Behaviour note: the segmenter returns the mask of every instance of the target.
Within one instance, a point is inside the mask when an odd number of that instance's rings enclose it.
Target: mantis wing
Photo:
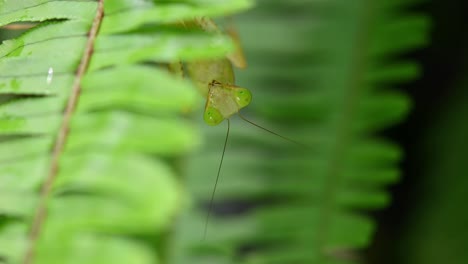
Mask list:
[[[187,63],[186,68],[188,73],[192,79],[203,96],[208,96],[209,88],[210,84],[214,81],[225,84],[234,84],[235,82],[234,74],[232,66],[230,62],[226,59],[218,59],[216,60],[210,60],[194,62]]]

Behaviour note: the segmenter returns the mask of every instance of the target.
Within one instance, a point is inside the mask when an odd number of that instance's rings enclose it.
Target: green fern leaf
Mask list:
[[[237,77],[238,84],[253,89],[254,102],[247,115],[257,115],[265,118],[252,118],[262,125],[305,144],[308,148],[298,148],[246,125],[234,123],[217,193],[214,217],[210,222],[206,241],[200,242],[206,213],[194,207],[181,222],[174,258],[177,263],[212,263],[359,263],[357,250],[369,246],[376,225],[365,211],[385,207],[391,200],[383,188],[399,179],[397,165],[402,155],[399,147],[375,135],[380,131],[401,120],[410,109],[410,102],[404,94],[390,87],[418,77],[420,71],[416,62],[400,58],[405,53],[426,44],[429,24],[427,17],[406,10],[417,1],[312,1],[308,3],[297,1],[265,1],[256,11],[238,19],[252,70],[240,73]],[[189,179],[192,191],[201,205],[208,202],[225,133],[221,131],[209,133],[213,143],[194,159]],[[192,252],[191,258],[177,253],[188,251]],[[197,226],[200,231],[195,233],[192,226]]]
[[[234,47],[228,38],[196,31],[182,30],[173,25],[177,22],[199,16],[219,16],[232,13],[250,6],[250,2],[245,0],[227,1],[62,1],[28,0],[26,1],[0,1],[0,26],[21,22],[34,22],[38,24],[17,38],[4,41],[0,47],[0,163],[0,263],[68,263],[159,263],[164,261],[164,236],[181,207],[184,195],[175,168],[166,160],[179,158],[200,145],[200,137],[195,125],[182,116],[201,102],[192,85],[170,75],[162,65],[173,61],[203,59],[223,56]]]

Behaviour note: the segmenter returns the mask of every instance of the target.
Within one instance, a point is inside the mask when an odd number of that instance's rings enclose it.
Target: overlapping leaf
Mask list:
[[[32,263],[158,263],[162,261],[158,245],[163,243],[161,236],[169,227],[173,218],[181,206],[183,194],[174,169],[167,163],[166,158],[176,158],[190,151],[200,143],[197,128],[182,116],[197,106],[199,97],[189,83],[172,77],[162,64],[178,60],[189,60],[223,56],[232,46],[226,37],[179,29],[175,23],[198,16],[224,15],[244,8],[251,4],[247,1],[139,1],[135,0],[105,1],[104,16],[87,71],[83,78],[76,80],[78,66],[83,60],[83,54],[98,7],[97,1],[61,1],[30,0],[26,1],[1,1],[0,6],[0,25],[18,22],[37,22],[36,26],[17,38],[5,41],[0,47],[0,94],[2,101],[0,108],[0,263],[23,263],[27,253],[33,249]],[[60,157],[58,174],[53,182],[50,196],[45,205],[38,204],[40,190],[51,170],[51,151],[56,143],[59,130],[64,119],[64,108],[72,93],[71,89],[77,80],[81,87],[77,107],[72,116],[64,151]],[[46,206],[47,215],[37,240],[31,240],[31,227],[39,206]]]

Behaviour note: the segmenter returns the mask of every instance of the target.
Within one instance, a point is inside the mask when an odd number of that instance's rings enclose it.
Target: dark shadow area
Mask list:
[[[409,220],[412,212],[421,206],[420,202],[429,197],[421,197],[420,187],[425,180],[428,163],[421,154],[423,146],[423,139],[426,138],[435,116],[444,110],[452,97],[460,93],[456,89],[456,82],[464,75],[463,66],[466,62],[466,47],[468,47],[468,36],[465,29],[468,24],[468,5],[466,1],[460,0],[443,1],[439,0],[434,0],[421,7],[421,11],[430,13],[432,19],[431,44],[426,49],[410,55],[411,58],[421,62],[423,76],[415,82],[405,85],[401,90],[408,93],[413,101],[413,108],[405,122],[384,132],[386,137],[401,145],[405,154],[401,164],[402,172],[402,177],[399,183],[391,188],[392,200],[390,207],[376,214],[378,222],[378,227],[372,246],[366,251],[368,263],[389,263],[409,264],[409,258],[403,256],[400,250],[403,241],[410,226]],[[458,117],[462,123],[464,118]]]

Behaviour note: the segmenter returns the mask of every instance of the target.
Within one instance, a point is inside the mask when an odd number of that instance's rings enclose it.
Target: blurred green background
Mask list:
[[[409,95],[412,108],[401,122],[376,130],[379,137],[389,139],[402,147],[403,157],[395,166],[402,172],[399,182],[391,185],[389,208],[372,212],[371,216],[377,220],[375,232],[369,248],[362,247],[357,253],[343,253],[342,261],[361,261],[365,263],[467,263],[468,216],[464,204],[468,199],[467,163],[468,151],[468,67],[467,3],[461,0],[435,1],[359,1],[341,5],[346,11],[331,8],[323,1],[259,1],[254,9],[234,18],[249,62],[249,69],[237,71],[238,85],[252,88],[254,99],[252,105],[244,111],[246,115],[282,134],[313,145],[309,140],[325,140],[314,129],[322,120],[322,106],[314,107],[323,99],[312,94],[301,94],[301,89],[327,88],[325,82],[334,83],[333,75],[321,79],[326,72],[319,65],[326,63],[330,56],[347,56],[348,49],[352,44],[352,24],[347,28],[341,27],[348,10],[359,12],[359,2],[372,8],[379,5],[411,3],[409,7],[398,9],[403,14],[425,14],[430,20],[430,26],[419,29],[427,33],[426,44],[394,55],[396,60],[411,61],[421,64],[416,78],[395,77],[397,85],[391,88]],[[257,140],[250,141],[249,133],[256,129],[235,120],[217,196],[216,216],[225,219],[242,219],[243,225],[237,226],[231,223],[232,233],[246,233],[252,211],[269,208],[300,199],[277,185],[287,185],[290,181],[276,179],[267,163],[289,158],[296,150],[278,147],[264,147],[279,139],[271,138],[269,134],[251,136]],[[274,238],[241,241],[240,254],[253,262],[270,262],[255,254],[272,245],[264,242]],[[220,154],[225,126],[214,132],[210,127],[209,136],[216,139],[208,142],[210,161],[205,161],[213,175]],[[243,171],[255,162],[261,165],[258,174],[271,173],[266,187],[272,189],[270,193],[257,186],[259,179]],[[281,177],[291,178],[305,170],[300,162],[291,164]],[[383,45],[417,37],[408,25],[408,35],[388,37]],[[302,219],[279,218],[271,221],[291,221],[300,226],[314,223],[306,216]],[[208,188],[198,187],[201,196],[206,203],[213,178],[208,177]],[[375,23],[377,27],[399,22],[394,13],[382,24]],[[321,45],[336,45],[333,53],[320,52]],[[277,263],[295,263],[293,258],[282,261],[277,251]],[[272,230],[288,229],[287,225],[277,224]],[[223,232],[209,226],[209,234]],[[291,252],[297,254],[313,250],[308,248]],[[401,28],[412,22],[401,19]],[[307,189],[313,194],[315,181]],[[362,11],[361,18],[370,15]],[[327,44],[327,37],[335,41]],[[228,220],[220,225],[230,225]],[[360,47],[368,48],[369,42]]]

